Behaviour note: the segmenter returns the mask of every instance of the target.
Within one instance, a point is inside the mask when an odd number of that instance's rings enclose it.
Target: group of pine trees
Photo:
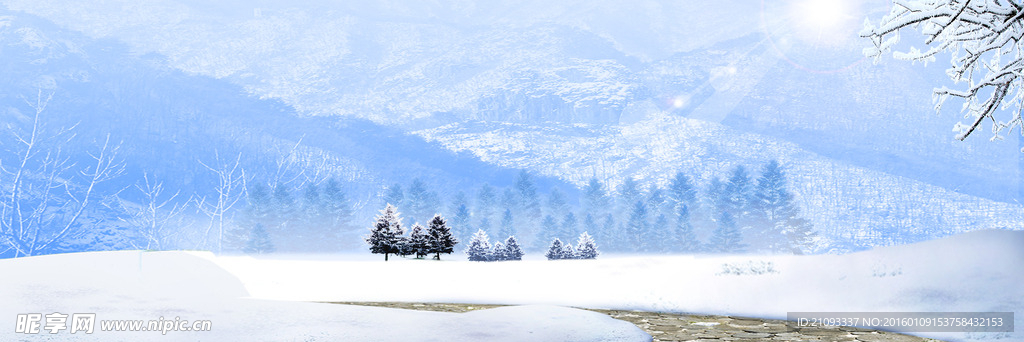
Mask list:
[[[389,258],[390,253],[402,256],[415,255],[416,258],[422,258],[427,255],[433,254],[435,260],[440,260],[440,254],[451,254],[458,241],[451,233],[446,221],[439,215],[433,216],[426,231],[418,224],[414,225],[408,237],[404,235],[400,214],[394,206],[389,203],[376,219],[369,236],[364,239],[370,247],[370,251],[375,254],[384,254],[386,262]]]
[[[474,200],[463,191],[457,191],[446,207],[437,192],[430,190],[422,180],[416,178],[405,189],[399,183],[388,187],[384,195],[385,203],[403,203],[417,219],[440,211],[448,216],[453,235],[467,241],[475,231],[481,230],[493,236],[520,236],[525,250],[545,251],[553,240],[567,241],[585,231],[593,233],[606,250],[622,252],[673,253],[763,252],[802,253],[813,249],[814,232],[811,223],[800,217],[799,208],[788,188],[786,175],[778,162],[770,161],[762,166],[760,174],[755,179],[742,164],[732,169],[726,178],[714,177],[701,188],[685,173],[677,173],[666,185],[652,184],[644,189],[635,179],[627,178],[613,190],[595,178],[590,179],[577,196],[571,196],[556,186],[545,194],[539,192],[533,176],[523,170],[516,176],[511,186],[500,188],[485,184],[476,189]]]
[[[584,232],[579,236],[576,249],[569,243],[563,244],[560,239],[555,238],[549,247],[545,257],[549,260],[580,259],[595,259],[599,254],[596,243],[588,233]]]
[[[500,242],[496,242],[493,246],[490,245],[489,238],[486,232],[482,230],[478,230],[471,239],[466,250],[469,261],[505,261],[522,260],[524,253],[518,243],[514,236],[509,236],[504,243]]]
[[[297,188],[279,184],[272,187],[260,182],[250,182],[244,197],[246,205],[236,217],[237,228],[228,232],[227,241],[230,248],[253,254],[263,254],[280,250],[285,251],[320,252],[337,250],[342,233],[352,228],[351,219],[353,212],[351,205],[339,182],[332,178],[326,180],[319,185],[310,181]]]

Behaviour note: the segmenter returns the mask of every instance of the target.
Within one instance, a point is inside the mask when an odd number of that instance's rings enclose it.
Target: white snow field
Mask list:
[[[443,256],[444,261],[392,258],[389,262],[370,254],[323,256],[277,255],[259,257],[219,256],[202,252],[115,252],[85,253],[0,260],[0,316],[12,321],[21,313],[97,313],[97,321],[119,319],[146,320],[212,320],[212,332],[101,332],[98,321],[94,335],[43,332],[37,335],[11,334],[14,321],[0,333],[0,340],[32,340],[311,341],[649,341],[650,337],[631,324],[566,306],[617,309],[631,309],[781,318],[794,311],[887,312],[1014,311],[1016,327],[1024,325],[1024,231],[993,231],[989,229],[912,245],[889,247],[846,255],[784,256],[600,256],[595,260],[546,261],[534,252],[523,261],[490,263],[470,262],[461,254]],[[314,303],[318,301],[411,301],[511,304],[527,305],[454,314]],[[1020,331],[1013,333],[915,333],[922,336],[952,341],[1024,341]]]
[[[525,261],[488,263],[466,261],[462,253],[442,257],[453,261],[414,260],[395,257],[385,263],[380,255],[333,257],[218,257],[214,261],[239,278],[253,298],[299,301],[405,301],[549,305],[717,314],[785,319],[787,312],[1015,312],[1015,326],[1024,326],[1024,231],[984,230],[911,245],[888,247],[845,255],[783,256],[600,256],[595,260],[546,261],[537,253],[528,254]],[[1024,341],[1024,332],[1011,333],[913,333],[920,336],[956,341],[997,339],[1001,341]],[[774,272],[754,275],[750,270],[767,269],[770,264]],[[739,270],[723,275],[723,263]]]
[[[507,307],[463,313],[442,313],[331,304],[265,300],[249,298],[242,283],[209,260],[218,259],[206,252],[153,252],[125,251],[67,254],[0,260],[0,317],[7,321],[0,333],[0,341],[552,341],[650,341],[652,337],[630,323],[613,319],[603,314],[571,308],[539,305]],[[148,320],[179,321],[209,320],[211,329],[207,331],[101,331],[103,320],[144,320]],[[64,329],[52,334],[46,328],[48,320],[54,312],[67,315],[92,313],[96,315],[92,335],[81,331],[71,333],[72,318],[66,320]],[[17,333],[18,314],[45,314],[34,334]],[[347,292],[342,286],[336,291]],[[375,279],[363,279],[370,284]]]

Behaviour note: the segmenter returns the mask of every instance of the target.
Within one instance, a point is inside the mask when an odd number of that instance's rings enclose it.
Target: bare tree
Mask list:
[[[219,154],[215,154],[215,160],[212,166],[200,161],[198,162],[217,176],[218,184],[215,189],[215,198],[209,201],[205,196],[195,201],[197,209],[211,220],[204,233],[204,237],[209,237],[210,232],[216,230],[216,247],[218,252],[222,251],[226,223],[227,215],[232,208],[242,199],[245,192],[245,171],[240,165],[241,153],[239,153],[233,162],[220,160]],[[208,239],[202,241],[204,248]]]
[[[132,242],[135,248],[160,250],[167,247],[171,243],[172,237],[176,232],[168,228],[172,226],[180,226],[181,215],[189,201],[182,202],[174,202],[180,192],[176,192],[169,196],[164,196],[164,191],[163,183],[155,180],[151,181],[149,174],[145,173],[142,183],[137,183],[134,187],[142,196],[140,202],[134,203],[118,197],[117,202],[122,212],[126,213],[127,217],[119,219],[132,227],[141,240]]]
[[[934,90],[936,111],[940,111],[944,102],[952,96],[964,100],[963,110],[967,123],[959,122],[954,128],[957,139],[963,140],[976,131],[986,120],[992,123],[993,139],[1002,139],[1001,132],[1019,128],[1024,135],[1024,122],[1021,118],[1021,112],[1024,108],[1024,92],[1021,87],[1020,77],[1024,68],[1024,44],[1021,40],[1024,29],[1024,7],[1013,0],[895,0],[889,14],[876,26],[867,21],[860,35],[871,40],[874,46],[865,50],[865,54],[877,61],[899,41],[901,29],[918,30],[925,38],[924,44],[931,46],[924,52],[914,46],[905,52],[893,52],[894,57],[901,60],[932,62],[938,53],[952,51],[951,68],[946,72],[955,83],[966,82],[964,89],[938,88]],[[997,111],[1008,110],[1009,114],[997,116]]]
[[[20,130],[9,124],[14,141],[7,151],[14,161],[9,165],[0,164],[4,194],[0,208],[0,233],[9,251],[13,248],[15,257],[36,255],[61,243],[80,227],[79,220],[91,205],[96,194],[97,185],[115,178],[124,172],[124,163],[119,157],[119,144],[111,144],[109,134],[97,153],[88,153],[93,161],[82,167],[78,167],[64,149],[74,138],[74,126],[49,131],[44,123],[43,115],[52,93],[44,98],[40,89],[35,101],[26,101],[34,111],[31,126],[26,130]]]

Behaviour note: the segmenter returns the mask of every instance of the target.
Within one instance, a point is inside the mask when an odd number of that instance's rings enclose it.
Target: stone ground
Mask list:
[[[580,308],[609,315],[614,318],[633,323],[654,337],[654,341],[739,342],[764,341],[822,341],[851,342],[855,341],[872,342],[886,341],[909,342],[938,341],[929,339],[888,332],[848,327],[829,327],[801,328],[788,321],[722,316],[659,313],[653,312],[613,310],[603,310]],[[501,305],[434,303],[375,302],[336,302],[336,304],[358,305],[445,312],[463,312],[497,307]]]

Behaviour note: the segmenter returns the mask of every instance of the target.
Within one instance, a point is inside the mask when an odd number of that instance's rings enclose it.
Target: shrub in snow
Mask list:
[[[877,277],[882,277],[897,276],[902,274],[902,267],[899,265],[892,265],[881,263],[876,263],[872,268],[872,276]]]
[[[381,211],[374,224],[370,229],[371,233],[364,239],[370,246],[371,253],[384,255],[387,262],[389,254],[398,253],[400,248],[399,241],[404,232],[401,226],[401,221],[400,214],[392,205],[387,204],[386,208]]]
[[[418,224],[415,224],[410,233],[409,242],[408,246],[412,254],[414,254],[416,258],[421,258],[430,253],[430,245],[428,236],[422,227]]]
[[[427,233],[428,239],[428,245],[427,254],[435,254],[435,260],[440,260],[440,254],[442,253],[449,254],[453,252],[454,246],[459,242],[452,234],[450,229],[447,225],[445,220],[439,215],[435,215],[431,221]]]
[[[472,238],[466,251],[469,261],[487,261],[491,260],[491,248],[487,234],[483,230],[479,230]]]
[[[514,236],[509,236],[509,238],[505,241],[504,246],[505,252],[503,253],[506,260],[522,260],[522,257],[524,254],[522,250]]]
[[[596,244],[591,236],[586,232],[584,232],[579,236],[577,246],[578,250],[576,252],[575,258],[580,259],[595,259],[599,255]]]
[[[562,243],[559,239],[555,238],[552,242],[545,256],[549,260],[556,260],[563,259],[563,248]]]
[[[746,261],[748,262],[736,263],[723,263],[721,270],[717,275],[760,275],[774,273],[780,273],[775,267],[774,263],[769,261]]]

